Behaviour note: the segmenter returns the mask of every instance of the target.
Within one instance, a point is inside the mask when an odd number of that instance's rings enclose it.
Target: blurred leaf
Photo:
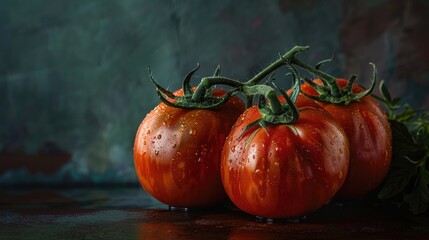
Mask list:
[[[388,175],[387,181],[386,181],[378,195],[379,199],[387,199],[395,196],[399,194],[406,188],[414,174],[415,174],[415,168],[411,167],[406,167],[392,173]]]
[[[391,120],[389,121],[390,123],[392,132],[393,146],[393,155],[397,156],[406,155],[414,152],[419,150],[420,148],[415,142],[413,138],[406,125],[396,120]]]
[[[429,179],[429,172],[425,168],[421,173],[420,180],[417,186],[411,193],[404,196],[404,201],[408,203],[410,211],[414,214],[420,214],[426,212],[428,208],[429,200],[429,191],[428,187]]]

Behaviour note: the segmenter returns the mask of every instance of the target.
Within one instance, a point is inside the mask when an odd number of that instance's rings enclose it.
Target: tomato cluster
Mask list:
[[[218,69],[213,77],[203,78],[199,86],[191,88],[189,84],[190,77],[195,70],[188,75],[181,90],[171,93],[154,82],[162,102],[145,117],[138,129],[134,146],[134,161],[138,178],[144,189],[158,200],[170,206],[190,208],[211,206],[223,203],[228,198],[240,209],[247,213],[266,218],[281,218],[298,217],[315,211],[335,197],[353,199],[363,197],[378,186],[386,175],[390,165],[391,153],[391,131],[384,112],[373,97],[368,95],[373,89],[366,90],[349,80],[335,79],[315,68],[310,67],[296,59],[293,49],[249,81],[244,83],[219,76]],[[285,93],[274,85],[258,83],[275,69],[285,65],[290,67],[295,83],[293,88]],[[294,64],[320,77],[313,81],[307,80],[303,85]],[[216,84],[232,86],[233,90],[228,91],[212,88]],[[240,98],[234,95],[238,91],[246,96],[248,109]],[[252,99],[255,95],[260,97],[258,104],[254,104]]]

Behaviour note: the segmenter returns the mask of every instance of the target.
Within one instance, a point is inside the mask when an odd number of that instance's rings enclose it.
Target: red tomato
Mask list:
[[[298,120],[289,125],[277,125],[267,126],[268,134],[263,128],[254,127],[245,132],[241,138],[239,136],[245,127],[261,117],[257,107],[253,106],[244,112],[233,127],[229,135],[222,152],[221,169],[222,179],[226,192],[234,204],[243,211],[257,216],[269,218],[282,218],[297,217],[314,211],[330,201],[344,182],[347,173],[349,158],[349,145],[344,132],[339,124],[325,111],[310,107],[299,108],[300,116]]]
[[[204,207],[220,203],[226,199],[220,176],[220,163],[221,151],[227,135],[237,118],[244,110],[244,103],[237,97],[233,97],[226,103],[215,109],[210,110],[198,109],[184,109],[169,107],[162,102],[145,117],[138,129],[134,145],[134,161],[137,175],[142,186],[147,192],[160,201],[168,205],[178,207]],[[226,92],[217,89],[213,95],[220,96]],[[180,97],[184,93],[180,90],[174,93]]]
[[[361,198],[381,184],[389,169],[392,155],[392,136],[390,126],[386,116],[383,110],[374,98],[370,96],[366,96],[357,101],[353,101],[347,105],[317,102],[319,106],[330,113],[339,123],[343,128],[348,138],[350,145],[350,166],[346,180],[339,192],[338,196],[345,199]],[[301,91],[309,95],[317,96],[317,92],[308,84],[306,83],[301,86]],[[303,105],[315,103],[311,100],[301,94],[297,101]],[[358,93],[365,90],[361,87],[355,84],[352,86],[352,93]],[[343,89],[347,84],[348,80],[342,79],[337,79],[338,86]],[[315,83],[322,85],[321,79],[315,79]]]

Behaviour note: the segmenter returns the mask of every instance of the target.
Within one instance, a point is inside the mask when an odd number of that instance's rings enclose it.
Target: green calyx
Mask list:
[[[300,78],[298,73],[293,66],[289,65],[289,67],[292,71],[293,79],[293,91],[290,97],[281,89],[273,83],[271,83],[272,87],[268,85],[257,85],[243,88],[243,91],[248,95],[259,95],[258,108],[261,115],[261,118],[251,123],[244,128],[240,134],[239,138],[250,129],[256,126],[262,127],[266,132],[268,134],[267,126],[280,125],[289,125],[299,119],[299,112],[295,104],[295,103],[300,91]],[[287,102],[281,104],[277,96],[276,92],[280,92]]]
[[[259,84],[259,82],[271,74],[277,69],[285,65],[289,65],[289,61],[297,54],[308,49],[308,46],[295,46],[293,48],[267,67],[261,71],[252,78],[246,82],[242,82],[231,78],[220,76],[220,66],[217,67],[213,76],[202,78],[195,90],[191,87],[190,82],[193,74],[199,69],[199,65],[187,74],[182,84],[183,96],[177,96],[160,85],[155,81],[149,67],[149,75],[150,79],[155,86],[158,96],[162,102],[169,106],[178,108],[193,109],[210,109],[215,108],[225,103],[238,93],[241,92],[246,96],[247,102],[247,107],[251,106],[253,102],[253,96],[259,94],[247,93],[250,91],[255,91],[251,87]],[[223,96],[212,96],[216,85],[221,85],[230,87],[233,90],[227,91]]]
[[[306,78],[302,79],[311,86],[318,92],[318,96],[309,95],[302,92],[302,94],[314,100],[331,103],[347,105],[351,102],[356,101],[366,96],[371,94],[375,87],[377,80],[377,71],[376,67],[373,63],[369,63],[373,68],[371,84],[369,88],[362,92],[358,93],[353,93],[352,88],[357,76],[353,75],[350,77],[346,87],[340,88],[337,83],[336,78],[324,72],[319,69],[321,65],[325,63],[330,62],[333,58],[321,61],[314,68],[308,65],[293,57],[289,62],[303,69],[320,78],[323,84],[322,86],[315,83],[311,80]]]
[[[183,92],[183,96],[177,96],[172,93],[164,88],[155,81],[151,72],[150,68],[148,66],[149,76],[151,81],[156,87],[157,94],[160,100],[167,105],[171,107],[189,109],[210,109],[215,108],[227,102],[230,98],[238,93],[237,89],[226,92],[222,97],[212,96],[215,89],[215,84],[206,89],[201,95],[201,100],[195,101],[194,98],[195,93],[193,89],[190,84],[191,77],[200,67],[198,63],[197,67],[187,74],[183,81],[182,86]],[[225,78],[219,77],[220,71],[220,67],[218,66],[213,77],[209,79],[220,80],[221,78],[224,82]],[[235,82],[236,88],[242,83],[237,82],[235,80],[229,79],[227,80]]]

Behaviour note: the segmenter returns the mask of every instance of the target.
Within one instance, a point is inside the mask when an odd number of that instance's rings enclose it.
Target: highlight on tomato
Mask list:
[[[222,203],[227,199],[220,177],[220,154],[226,138],[232,126],[238,117],[244,110],[244,104],[242,100],[228,92],[218,89],[210,89],[204,92],[203,101],[195,102],[190,100],[195,89],[190,87],[189,83],[192,74],[199,68],[195,68],[184,80],[183,88],[173,93],[166,90],[160,86],[151,78],[157,88],[158,93],[162,102],[151,111],[143,120],[139,127],[135,138],[134,149],[134,160],[137,176],[143,188],[157,200],[173,207],[196,208],[205,207]]]
[[[377,75],[376,67],[372,64],[373,70],[372,82],[370,88],[366,89],[354,83],[356,77],[352,76],[349,80],[337,78],[335,78],[319,70],[320,64],[314,68],[296,59],[291,62],[317,76],[314,80],[305,79],[305,83],[301,87],[301,93],[298,99],[299,104],[305,105],[317,103],[318,107],[327,111],[337,120],[344,130],[350,143],[350,165],[346,181],[336,196],[343,199],[358,199],[363,197],[378,187],[385,178],[389,170],[392,156],[392,135],[390,127],[386,114],[376,100],[370,95],[375,86]]]
[[[274,89],[267,85],[261,86],[253,86],[253,92],[264,95],[268,100],[263,99],[258,105],[248,108],[239,118],[232,128],[222,151],[221,168],[222,181],[229,198],[238,208],[247,213],[264,218],[293,218],[302,216],[313,212],[331,201],[342,185],[347,175],[349,164],[349,145],[345,132],[336,120],[327,112],[313,106],[302,106],[294,104],[298,96],[299,88],[299,74],[293,70],[295,80],[294,91],[290,98],[285,94],[286,103],[280,104]]]

